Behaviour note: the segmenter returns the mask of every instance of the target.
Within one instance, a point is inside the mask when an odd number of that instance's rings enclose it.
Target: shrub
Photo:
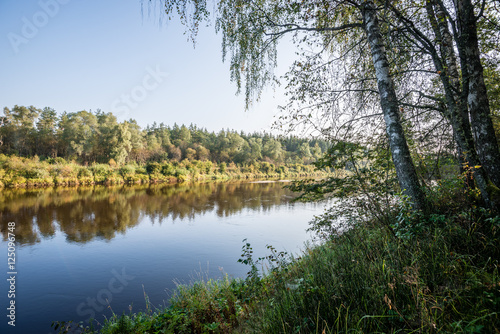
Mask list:
[[[45,161],[48,163],[53,165],[55,164],[59,164],[64,165],[62,164],[67,164],[67,162],[64,158],[60,157],[55,157],[57,158],[49,158]]]
[[[84,167],[80,167],[77,174],[78,178],[82,178],[93,177],[93,175],[91,171],[88,168]]]
[[[222,174],[226,172],[227,168],[227,164],[225,162],[221,162],[219,165],[219,172]]]
[[[260,171],[266,174],[271,174],[275,172],[275,168],[274,164],[267,162],[262,162],[260,165]]]
[[[46,169],[40,166],[31,166],[27,165],[26,168],[24,175],[27,179],[41,179],[48,178],[49,176],[49,171]]]
[[[73,165],[57,165],[56,167],[52,168],[52,173],[54,176],[58,176],[64,178],[76,178],[79,172],[80,167],[79,169],[77,166]]]
[[[12,172],[17,173],[22,173],[25,169],[25,159],[19,157],[13,156],[12,156],[4,163],[3,168]]]
[[[119,174],[125,179],[126,177],[131,176],[135,174],[135,170],[136,170],[134,166],[128,165],[124,165],[126,166],[122,166],[119,170]]]
[[[178,168],[175,172],[175,176],[178,178],[186,179],[189,174],[189,171],[187,169],[183,168]]]
[[[159,163],[155,162],[148,162],[146,166],[146,170],[148,174],[159,174],[161,171],[161,166]]]
[[[148,174],[146,168],[142,167],[137,167],[135,170],[135,174],[147,175]]]
[[[213,164],[212,162],[207,160],[208,161],[204,161],[203,164],[202,169],[204,173],[209,174],[212,172]]]
[[[5,175],[3,182],[6,187],[14,187],[14,188],[18,187],[22,187],[26,186],[26,184],[27,180],[24,177],[16,175],[7,175],[6,177]]]
[[[94,182],[98,183],[102,183],[105,182],[112,173],[110,166],[107,164],[95,164],[90,167],[94,177]]]
[[[80,184],[92,184],[94,181],[93,175],[90,169],[86,167],[79,167],[77,177]]]
[[[277,170],[278,173],[283,174],[287,174],[288,172],[288,168],[286,166],[282,165],[283,166],[279,166],[279,168]]]
[[[161,170],[161,174],[163,174],[165,176],[171,176],[175,175],[175,169],[173,165],[167,162],[163,164],[162,163]]]
[[[0,154],[0,165],[2,165],[6,163],[10,158],[7,156],[3,154]]]

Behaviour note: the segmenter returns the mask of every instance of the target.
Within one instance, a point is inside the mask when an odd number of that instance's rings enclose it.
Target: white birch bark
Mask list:
[[[374,4],[370,1],[365,1],[362,5],[362,10],[363,22],[371,52],[376,75],[381,105],[384,117],[389,144],[398,179],[402,192],[410,198],[415,208],[420,209],[425,209],[425,198],[419,183],[415,168],[413,163],[401,123],[400,119],[398,102],[392,78],[389,72],[389,65],[386,54]]]
[[[459,46],[460,56],[464,58],[464,64],[467,64],[468,94],[467,98],[472,128],[475,137],[476,147],[480,160],[489,178],[495,186],[500,187],[500,152],[496,138],[489,106],[489,101],[486,86],[484,82],[484,76],[483,69],[480,58],[479,41],[478,40],[476,18],[474,12],[474,6],[470,0],[456,0],[458,15],[459,31],[461,42]]]

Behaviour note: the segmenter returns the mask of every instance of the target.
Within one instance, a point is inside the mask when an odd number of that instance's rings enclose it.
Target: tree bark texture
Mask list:
[[[430,51],[431,53],[434,65],[440,75],[440,79],[443,85],[448,109],[445,115],[452,127],[454,138],[458,147],[459,155],[468,166],[465,170],[473,176],[480,191],[483,199],[488,206],[492,206],[488,190],[488,178],[483,168],[477,167],[480,163],[475,147],[469,119],[467,104],[464,98],[459,75],[456,56],[453,47],[453,39],[448,27],[445,15],[440,6],[436,5],[435,1],[428,1],[426,7],[427,13],[437,41],[440,50],[439,55],[436,49]],[[468,91],[467,87],[465,93]]]
[[[467,64],[468,90],[467,101],[478,154],[483,167],[486,171],[489,178],[495,186],[500,187],[500,153],[490,113],[489,102],[486,86],[484,80],[483,67],[481,63],[476,18],[474,12],[474,7],[471,0],[457,0],[459,38],[461,42],[459,46],[460,57],[465,59],[464,63]]]
[[[409,197],[415,209],[425,209],[425,198],[419,183],[417,175],[410,153],[401,123],[400,119],[398,102],[392,78],[389,72],[389,66],[374,4],[370,1],[365,1],[361,7],[364,27],[370,47],[373,63],[375,70],[381,105],[384,117],[389,144],[398,179],[402,192]]]

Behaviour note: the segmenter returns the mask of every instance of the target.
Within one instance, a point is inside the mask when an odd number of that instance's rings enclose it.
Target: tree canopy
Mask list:
[[[0,153],[30,157],[36,155],[40,157],[74,159],[86,164],[95,162],[100,163],[108,163],[111,159],[119,165],[130,162],[144,163],[150,161],[161,161],[165,160],[180,161],[185,159],[194,160],[243,164],[249,164],[262,161],[277,164],[292,163],[302,163],[309,164],[320,158],[328,149],[328,142],[324,140],[313,140],[290,135],[277,137],[268,133],[257,133],[249,134],[227,129],[215,133],[196,126],[153,124],[143,129],[132,119],[120,123],[112,113],[84,111],[71,112],[58,115],[54,109],[47,107],[43,109],[32,107],[16,106],[11,109],[5,107],[0,128]]]

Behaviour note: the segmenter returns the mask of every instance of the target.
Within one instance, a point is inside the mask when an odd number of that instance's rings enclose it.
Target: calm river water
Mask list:
[[[314,204],[292,203],[293,193],[283,188],[283,182],[268,183],[216,183],[196,185],[159,185],[153,186],[68,188],[0,191],[0,225],[2,236],[0,247],[3,277],[0,286],[1,313],[0,333],[55,333],[49,325],[56,320],[86,321],[90,316],[101,321],[113,311],[117,314],[145,309],[144,291],[154,306],[166,305],[176,282],[187,283],[199,277],[220,277],[223,272],[235,277],[244,277],[249,268],[237,262],[240,256],[244,237],[252,244],[256,257],[267,254],[266,244],[297,254],[310,237],[305,231],[311,218],[323,211],[323,205]],[[16,253],[15,297],[9,298],[8,239],[9,222],[15,223]],[[11,300],[15,300],[15,327],[8,325],[7,309]]]

